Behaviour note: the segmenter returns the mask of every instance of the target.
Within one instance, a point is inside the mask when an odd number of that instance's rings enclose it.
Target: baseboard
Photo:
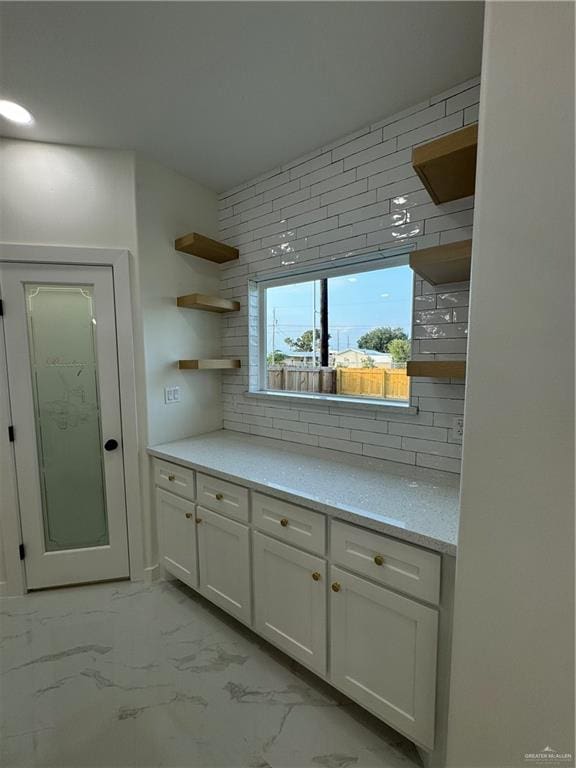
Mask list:
[[[161,575],[160,572],[160,567],[158,563],[157,564],[144,568],[144,582],[151,583],[159,580]]]

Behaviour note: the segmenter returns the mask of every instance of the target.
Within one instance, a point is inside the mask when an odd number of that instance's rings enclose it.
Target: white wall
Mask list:
[[[561,753],[574,752],[573,667],[574,589],[574,401],[573,357],[574,349],[574,7],[572,3],[534,2],[487,3],[480,117],[480,144],[474,234],[460,533],[457,564],[452,691],[448,755],[451,768],[529,766],[524,756],[549,746]],[[572,761],[549,761],[551,765],[573,765]],[[534,364],[536,349],[542,362]]]
[[[219,271],[214,266],[176,252],[173,247],[174,237],[196,228],[210,235],[216,232],[216,196],[180,175],[134,156],[133,152],[93,149],[3,139],[0,155],[0,235],[2,242],[103,247],[127,249],[131,252],[131,275],[137,387],[137,401],[145,568],[152,574],[157,561],[154,523],[150,501],[149,461],[145,450],[148,444],[221,427],[220,382],[213,374],[179,374],[174,363],[179,357],[220,352],[220,326],[216,317],[175,309],[174,302],[179,293],[216,289]],[[167,384],[181,385],[182,404],[168,407],[162,405],[162,389]],[[3,441],[0,450],[9,450]]]
[[[175,306],[175,296],[196,292],[213,294],[219,290],[219,270],[212,263],[174,250],[174,238],[191,231],[198,231],[209,236],[216,236],[216,194],[188,179],[162,166],[138,156],[136,162],[136,198],[139,264],[146,364],[146,379],[148,398],[148,440],[151,445],[221,428],[222,420],[219,373],[210,372],[178,371],[176,360],[203,357],[219,357],[221,353],[221,330],[220,317],[213,313],[179,309]],[[182,394],[180,404],[164,404],[164,386],[178,385]]]
[[[246,317],[248,279],[277,270],[290,270],[281,266],[288,248],[297,262],[325,263],[330,260],[410,243],[420,248],[471,238],[474,197],[435,206],[410,164],[413,147],[478,120],[479,77],[353,133],[248,183],[220,195],[220,230],[223,240],[240,248],[240,260],[222,268],[223,295],[240,299],[243,309],[240,316],[224,319],[223,349],[226,356],[241,357],[243,370],[223,375],[224,425],[228,429],[337,450],[368,457],[456,473],[460,472],[461,440],[454,428],[454,419],[464,412],[464,388],[462,380],[417,379],[411,385],[411,403],[419,408],[419,414],[389,414],[375,406],[356,409],[339,404],[332,406],[265,401],[244,397],[248,386],[248,323]],[[466,358],[468,283],[433,286],[417,278],[414,282],[413,358]]]

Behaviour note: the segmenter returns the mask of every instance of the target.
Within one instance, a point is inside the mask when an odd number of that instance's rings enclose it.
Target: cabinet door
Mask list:
[[[266,638],[311,669],[322,675],[326,673],[326,563],[321,559],[275,540],[255,531],[253,538],[255,608],[255,629]]]
[[[247,526],[202,507],[197,507],[197,520],[200,580],[200,592],[211,601],[246,623],[251,624],[249,548],[249,530]]]
[[[424,747],[432,749],[434,745],[434,729],[437,641],[437,611],[334,567],[331,570],[331,679],[336,686],[382,719]]]
[[[195,505],[189,501],[157,488],[156,493],[156,507],[160,556],[162,565],[173,575],[192,587],[197,588],[198,584],[195,512]]]

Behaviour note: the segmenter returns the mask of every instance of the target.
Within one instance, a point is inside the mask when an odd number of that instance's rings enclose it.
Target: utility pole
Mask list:
[[[320,281],[320,366],[327,367],[329,363],[328,314],[328,290],[327,279],[323,277]]]

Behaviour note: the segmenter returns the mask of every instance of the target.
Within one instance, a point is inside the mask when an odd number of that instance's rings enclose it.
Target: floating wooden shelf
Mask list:
[[[409,259],[410,266],[418,275],[429,283],[434,285],[466,281],[470,280],[472,240],[464,240],[448,244],[418,250],[411,252]]]
[[[410,377],[451,378],[465,378],[466,370],[466,361],[458,360],[433,360],[427,361],[407,361],[407,375]]]
[[[472,195],[475,190],[475,182],[477,147],[478,125],[474,124],[413,149],[412,156],[412,165],[435,203],[440,204]]]
[[[195,309],[221,313],[225,312],[238,311],[240,308],[240,303],[237,301],[196,293],[177,297],[177,306],[183,308]]]
[[[238,249],[215,240],[209,238],[194,232],[178,238],[175,242],[175,249],[182,252],[200,257],[219,264],[225,263],[239,258],[239,253]]]
[[[178,366],[180,370],[220,370],[237,369],[241,367],[241,361],[236,359],[197,359],[193,360],[178,360]]]

